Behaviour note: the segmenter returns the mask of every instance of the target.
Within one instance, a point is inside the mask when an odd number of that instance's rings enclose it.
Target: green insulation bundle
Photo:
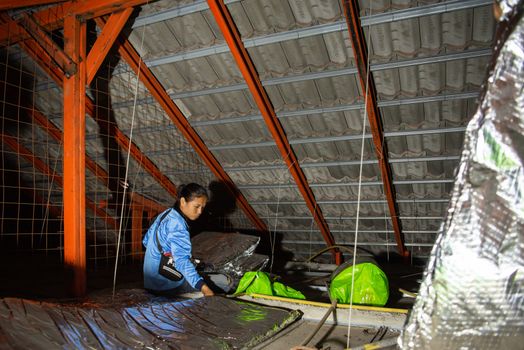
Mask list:
[[[240,281],[235,294],[245,293],[248,294],[258,294],[276,296],[298,299],[305,299],[305,296],[301,292],[294,289],[279,282],[272,281],[268,273],[259,271],[249,271],[251,272],[246,272]]]
[[[389,285],[388,280],[385,274],[376,264],[369,262],[366,262],[354,265],[348,265],[342,269],[337,269],[333,275],[329,290],[330,296],[335,299],[340,303],[345,304],[350,304],[352,276],[354,272],[354,287],[352,301],[353,304],[358,304],[379,306],[383,306],[387,303],[389,295]]]

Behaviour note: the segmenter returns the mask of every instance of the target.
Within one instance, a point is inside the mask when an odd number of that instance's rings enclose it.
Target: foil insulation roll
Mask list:
[[[523,0],[496,1],[500,10],[493,58],[488,73],[488,77],[483,87],[477,111],[469,123],[466,131],[463,150],[447,216],[432,251],[415,304],[399,340],[401,349],[524,349],[524,175],[523,171],[524,155],[524,21],[522,17]]]

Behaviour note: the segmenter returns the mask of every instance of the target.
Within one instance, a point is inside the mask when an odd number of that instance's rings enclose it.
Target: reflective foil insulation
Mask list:
[[[220,273],[225,274],[234,280],[236,285],[245,272],[261,270],[267,263],[269,259],[267,255],[256,254],[254,252],[260,241],[260,237],[237,233],[203,232],[192,238],[192,253],[194,258],[198,259],[201,263],[198,269],[205,273]]]
[[[447,217],[440,231],[427,266],[417,299],[398,343],[404,349],[524,349],[524,175],[523,171],[524,153],[524,22],[522,18],[523,1],[497,1],[499,13],[496,44],[486,83],[483,87],[477,111],[468,125],[465,136],[464,146]]]
[[[249,348],[270,337],[301,316],[300,312],[269,307],[216,296],[182,301],[155,300],[129,307],[98,305],[71,306],[56,303],[40,302],[11,298],[0,299],[0,349],[176,349],[226,349]]]

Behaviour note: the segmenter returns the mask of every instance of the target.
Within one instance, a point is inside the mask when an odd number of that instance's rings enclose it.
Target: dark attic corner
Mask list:
[[[522,197],[524,146],[524,29],[522,0],[148,0],[8,0],[0,2],[0,349],[7,349],[422,349],[517,349],[524,340],[523,223]]]

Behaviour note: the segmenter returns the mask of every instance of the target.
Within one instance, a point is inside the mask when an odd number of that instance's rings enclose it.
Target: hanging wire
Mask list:
[[[139,59],[133,105],[131,123],[130,134],[127,153],[125,172],[122,201],[118,234],[114,271],[113,281],[112,298],[114,299],[115,295],[117,270],[119,257],[120,247],[122,232],[122,228],[124,211],[125,203],[126,193],[128,186],[128,175],[130,158],[131,150],[131,145],[133,138],[133,131],[136,108],[139,84],[140,80],[140,70],[142,62],[142,58],[140,56]],[[139,52],[142,52],[145,33],[145,26],[142,26],[142,32],[141,43]]]
[[[274,260],[274,254],[276,242],[276,235],[278,223],[279,209],[279,205],[281,197],[281,189],[283,184],[283,180],[285,172],[282,172],[278,181],[277,203],[275,215],[274,227],[273,232],[270,232],[271,257],[270,266],[270,273],[272,273],[273,264]],[[283,160],[285,164],[285,162],[289,157],[292,150],[290,148]],[[287,172],[293,166],[295,162],[292,162],[287,168]]]
[[[361,152],[360,156],[359,175],[358,186],[357,203],[354,245],[352,267],[353,271],[351,281],[350,305],[348,317],[347,344],[346,344],[349,349],[352,317],[352,310],[354,290],[355,268],[358,244],[358,232],[359,224],[360,206],[362,181],[363,163],[366,128],[366,122],[368,115],[367,106],[369,89],[370,69],[370,55],[368,54],[366,65],[367,65],[366,76],[366,80],[364,108],[364,113],[362,126]],[[370,39],[371,26],[368,29],[368,43]],[[372,1],[370,4],[370,15],[372,15]]]

